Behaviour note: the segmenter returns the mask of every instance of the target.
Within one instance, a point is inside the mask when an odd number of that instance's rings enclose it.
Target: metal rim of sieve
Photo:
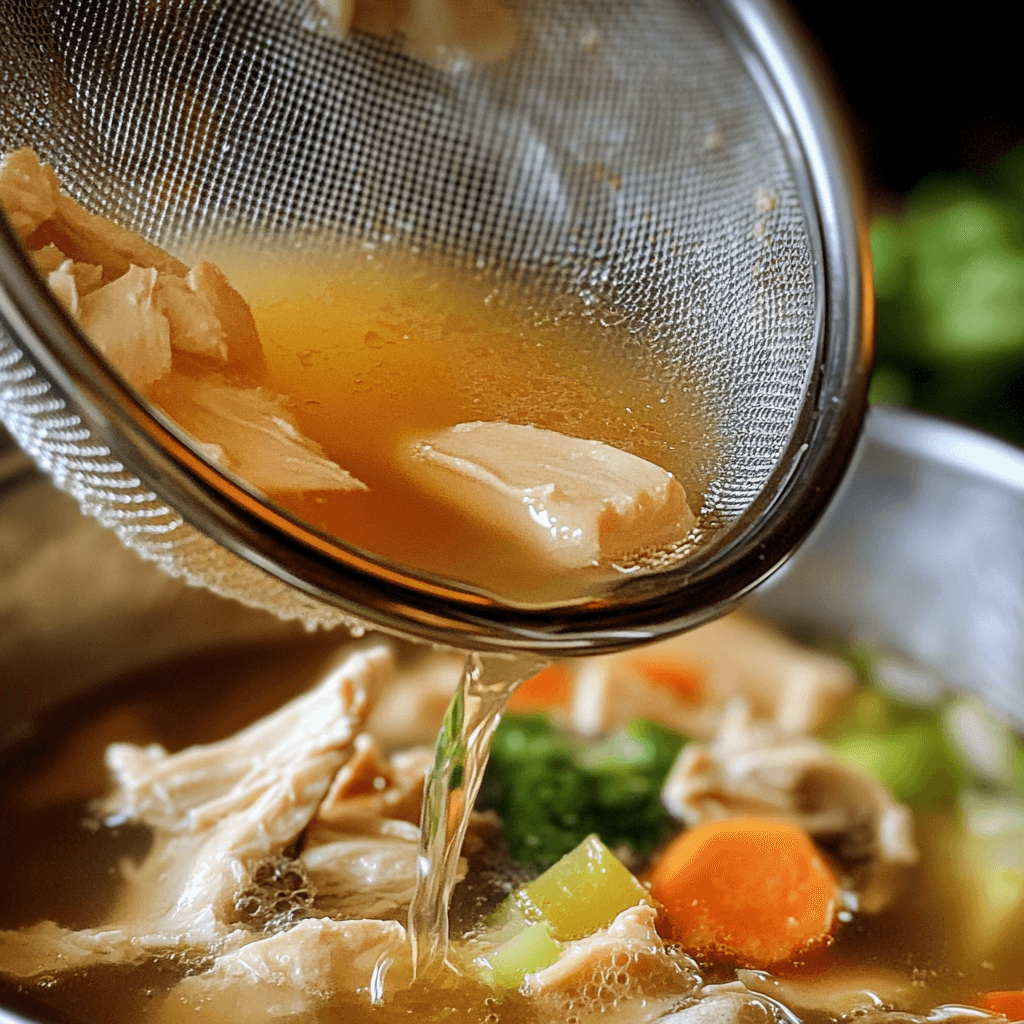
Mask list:
[[[788,447],[760,495],[724,535],[675,569],[629,579],[598,599],[539,607],[521,607],[466,586],[398,567],[342,543],[265,504],[254,492],[198,457],[171,421],[139,399],[89,346],[36,273],[5,218],[0,219],[0,315],[45,377],[73,398],[98,441],[129,457],[130,469],[205,536],[292,587],[371,626],[443,644],[490,651],[530,650],[556,656],[612,651],[676,633],[729,610],[789,557],[823,512],[842,479],[854,451],[864,415],[871,358],[872,299],[866,217],[855,161],[835,102],[798,27],[787,14],[754,0],[713,0],[706,9],[734,47],[765,99],[801,190],[822,301],[817,312],[817,357]]]

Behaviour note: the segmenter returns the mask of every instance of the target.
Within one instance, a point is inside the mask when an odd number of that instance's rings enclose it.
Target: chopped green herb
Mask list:
[[[510,853],[516,860],[542,869],[549,867],[594,832],[612,849],[627,847],[639,857],[646,857],[679,828],[660,805],[660,788],[685,738],[653,722],[639,720],[613,736],[598,740],[584,740],[556,727],[541,716],[510,716],[501,723],[492,742],[490,761],[477,806],[498,811]]]

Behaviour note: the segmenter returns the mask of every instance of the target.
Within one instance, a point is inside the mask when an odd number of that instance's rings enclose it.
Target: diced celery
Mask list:
[[[480,973],[482,979],[494,985],[506,988],[518,988],[522,983],[526,974],[540,971],[557,961],[559,950],[544,922],[535,922],[501,944],[488,954],[477,958],[474,962]]]
[[[854,731],[832,740],[833,751],[843,760],[868,773],[884,784],[898,801],[913,807],[943,806],[952,803],[964,781],[964,771],[944,735],[938,715],[896,727],[884,732]]]
[[[607,848],[596,835],[591,835],[534,880],[518,891],[511,899],[528,920],[545,922],[553,938],[562,941],[579,939],[609,925],[621,911],[650,900],[648,892],[631,873]]]
[[[1024,905],[1024,800],[1004,795],[986,795],[966,793],[962,800],[964,831],[959,843],[954,844],[953,865],[958,889],[962,894],[966,946],[986,957],[991,950],[1003,948],[1015,935],[1015,924]]]
[[[957,755],[968,770],[984,785],[1024,795],[1024,743],[1005,722],[999,719],[978,698],[957,698],[950,703],[944,712],[942,722],[945,733]]]

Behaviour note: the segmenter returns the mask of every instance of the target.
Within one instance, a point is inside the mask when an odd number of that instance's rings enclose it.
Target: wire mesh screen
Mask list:
[[[540,295],[570,296],[581,305],[612,309],[635,343],[630,372],[666,387],[699,385],[721,434],[720,456],[703,504],[725,523],[738,517],[760,494],[791,438],[815,359],[820,305],[808,216],[782,140],[761,92],[729,40],[701,7],[662,0],[529,2],[516,6],[517,44],[507,61],[439,67],[406,54],[400,42],[356,33],[342,39],[328,31],[314,0],[3,0],[0,72],[0,150],[28,144],[57,169],[66,190],[83,204],[183,256],[210,244],[334,246],[359,241],[430,254]],[[116,527],[128,542],[175,573],[306,621],[337,621],[340,613],[314,603],[197,534],[97,441],[69,395],[58,395],[22,355],[16,338],[1,338],[0,412],[19,441],[89,512]]]

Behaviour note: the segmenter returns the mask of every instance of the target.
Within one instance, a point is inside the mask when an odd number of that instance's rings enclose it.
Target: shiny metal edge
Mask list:
[[[189,509],[191,524],[229,550],[311,596],[382,629],[447,644],[494,651],[525,649],[567,656],[620,649],[676,633],[729,610],[784,563],[828,505],[852,457],[864,412],[870,363],[871,300],[866,223],[855,165],[812,61],[793,24],[767,4],[729,0],[720,8],[773,79],[780,108],[793,124],[794,159],[806,159],[822,236],[827,309],[822,338],[824,359],[841,370],[839,393],[816,391],[803,417],[809,438],[796,440],[766,489],[769,497],[736,523],[736,534],[772,515],[772,528],[716,553],[712,562],[696,559],[677,570],[629,581],[604,601],[533,608],[519,607],[441,580],[375,563],[389,578],[383,586],[370,559],[299,525],[273,520],[237,503],[238,485],[209,468],[170,427],[161,423],[88,347],[35,274],[7,224],[0,222],[0,311],[50,380],[76,401],[89,422],[118,452],[135,451],[141,462],[131,468],[173,507]],[[792,480],[798,466],[802,474],[799,488]]]
[[[873,406],[866,424],[866,433],[876,445],[955,469],[964,474],[1024,492],[1024,451],[1008,442],[996,437],[939,417],[896,406]]]

